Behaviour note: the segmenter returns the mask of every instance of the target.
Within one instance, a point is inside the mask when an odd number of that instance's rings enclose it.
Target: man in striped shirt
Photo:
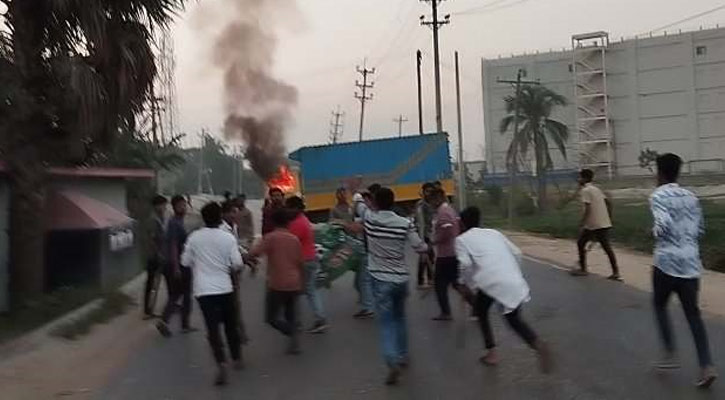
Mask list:
[[[405,300],[408,294],[409,269],[405,259],[406,247],[410,245],[418,252],[423,253],[427,251],[427,246],[419,236],[412,222],[392,211],[395,200],[393,191],[388,188],[381,188],[374,195],[376,210],[366,212],[363,219],[368,248],[368,266],[371,277],[376,310],[379,317],[382,339],[382,348],[384,357],[390,371],[385,384],[397,384],[401,371],[401,367],[407,366],[408,358],[407,327],[405,317]]]

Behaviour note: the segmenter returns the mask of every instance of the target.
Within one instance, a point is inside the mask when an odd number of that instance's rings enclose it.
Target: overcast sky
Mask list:
[[[416,134],[417,128],[415,49],[423,50],[424,121],[426,132],[435,130],[431,30],[419,25],[419,16],[431,14],[429,5],[415,0],[298,0],[299,12],[282,15],[285,23],[277,27],[279,45],[276,55],[275,76],[299,88],[299,103],[295,112],[295,123],[287,135],[287,148],[291,151],[303,146],[327,143],[331,112],[338,104],[345,113],[343,141],[350,141],[358,138],[359,103],[354,97],[355,67],[366,58],[368,67],[376,67],[374,100],[366,105],[365,138],[377,138],[397,135],[397,124],[392,120],[401,114],[409,120],[404,126],[404,133]],[[567,47],[572,34],[602,30],[608,31],[613,38],[630,37],[658,28],[721,5],[721,0],[451,0],[440,5],[440,15],[451,14],[451,24],[441,29],[441,50],[443,86],[443,123],[457,149],[456,131],[453,51],[460,51],[462,74],[464,151],[466,160],[483,159],[483,126],[480,59]],[[208,60],[213,38],[198,28],[199,17],[213,0],[200,0],[189,7],[179,18],[174,30],[177,62],[176,76],[180,127],[192,139],[203,126],[218,132],[224,117],[222,103],[221,74]],[[711,27],[725,22],[725,9],[670,28],[670,32]]]

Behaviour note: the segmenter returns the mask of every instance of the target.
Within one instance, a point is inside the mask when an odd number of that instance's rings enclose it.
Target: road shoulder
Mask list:
[[[546,265],[561,269],[568,269],[573,268],[577,265],[578,255],[575,241],[517,232],[505,232],[510,239],[519,246],[526,255]],[[615,246],[614,248],[625,284],[643,291],[651,291],[651,279],[652,259],[651,255]],[[703,311],[725,318],[725,307],[721,307],[725,302],[725,274],[707,270],[703,275],[701,282],[701,307]],[[595,245],[588,255],[589,270],[596,276],[608,276],[611,272],[608,259],[599,245]]]
[[[3,346],[3,355],[0,361],[0,385],[3,389],[3,398],[18,400],[64,397],[76,399],[96,398],[99,389],[103,387],[118,369],[127,363],[129,358],[155,332],[147,321],[142,321],[137,307],[129,307],[127,312],[102,325],[95,325],[89,334],[75,340],[68,340],[50,335],[53,328],[93,308],[98,301],[94,301],[29,334],[15,340]],[[143,285],[139,284],[139,279],[135,279],[125,286],[123,292],[139,300]]]

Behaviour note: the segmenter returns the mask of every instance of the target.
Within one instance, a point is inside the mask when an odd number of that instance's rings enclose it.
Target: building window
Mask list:
[[[697,56],[705,56],[707,53],[707,47],[705,46],[697,46],[695,50],[696,57]]]

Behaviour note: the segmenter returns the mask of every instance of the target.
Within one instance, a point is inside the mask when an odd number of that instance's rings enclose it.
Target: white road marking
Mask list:
[[[550,262],[541,260],[531,256],[525,255],[524,254],[523,258],[529,261],[533,262],[547,266],[563,271],[569,271],[569,268],[564,267],[551,263]]]

